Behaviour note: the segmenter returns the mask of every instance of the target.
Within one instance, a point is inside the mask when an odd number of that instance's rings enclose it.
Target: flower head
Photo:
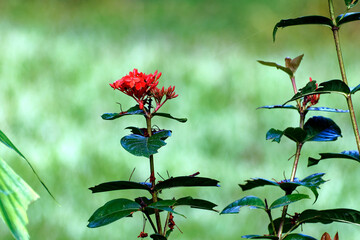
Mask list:
[[[135,68],[132,72],[111,84],[110,85],[112,88],[117,89],[126,94],[134,98],[139,104],[140,109],[143,109],[146,97],[150,95],[151,91],[158,85],[158,80],[162,75],[156,71],[152,74],[147,74],[140,72]]]
[[[143,232],[141,232],[138,237],[139,238],[145,238],[149,235],[147,233]]]
[[[312,94],[314,95],[309,95],[304,97],[303,104],[304,109],[309,102],[310,102],[309,106],[307,107],[309,107],[318,103],[320,96],[320,94]],[[309,78],[310,82],[312,82],[312,78],[311,77]],[[318,84],[316,84],[316,89],[318,88]]]

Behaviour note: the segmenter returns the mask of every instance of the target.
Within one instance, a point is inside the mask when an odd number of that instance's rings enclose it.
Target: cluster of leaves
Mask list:
[[[321,184],[327,182],[323,179],[324,173],[315,173],[301,180],[295,177],[300,154],[303,144],[313,141],[320,142],[336,141],[341,136],[341,129],[332,119],[321,116],[314,116],[306,120],[306,114],[310,111],[322,112],[345,113],[350,111],[325,107],[313,107],[317,102],[321,95],[335,93],[343,95],[348,102],[351,96],[360,90],[360,84],[352,88],[348,86],[346,81],[336,79],[323,82],[318,85],[315,81],[311,81],[302,88],[296,89],[295,73],[301,63],[303,54],[293,59],[285,58],[285,66],[273,62],[259,61],[261,64],[279,69],[288,74],[291,80],[294,90],[294,96],[280,105],[272,105],[260,107],[262,109],[272,109],[297,110],[300,116],[300,127],[288,127],[283,130],[272,128],[266,133],[266,139],[279,143],[284,135],[296,144],[296,149],[294,165],[292,171],[292,177],[279,182],[261,178],[247,180],[245,184],[238,184],[244,192],[258,187],[269,186],[274,186],[279,188],[284,191],[284,195],[275,200],[269,205],[266,198],[263,200],[256,196],[249,195],[233,202],[223,209],[221,214],[230,214],[239,213],[240,209],[246,206],[252,208],[263,210],[269,217],[268,234],[264,235],[246,235],[242,238],[255,239],[300,240],[315,240],[314,237],[292,232],[305,223],[317,223],[328,224],[334,222],[338,222],[360,224],[360,212],[352,209],[331,209],[321,210],[307,209],[300,213],[288,214],[288,205],[310,198],[307,194],[303,194],[298,192],[293,192],[300,186],[307,188],[312,191],[315,197],[315,203],[319,195],[318,190]],[[358,20],[360,20],[360,13],[346,13],[334,19],[321,16],[308,16],[291,19],[282,20],[276,24],[273,33],[274,42],[278,28],[282,28],[290,26],[310,24],[318,24],[328,26],[334,31],[338,31],[341,25]],[[328,159],[340,158],[354,160],[360,163],[359,151],[350,150],[339,153],[320,153],[321,159],[308,158],[308,166],[313,166],[323,160]],[[347,11],[357,4],[358,0],[345,0]],[[281,217],[273,219],[273,210],[283,207]],[[326,232],[321,239],[332,239]],[[306,106],[310,99],[313,99],[310,106]],[[329,7],[332,8],[332,1],[329,1]],[[291,102],[295,102],[295,105],[287,105]],[[339,239],[337,234],[334,239]]]

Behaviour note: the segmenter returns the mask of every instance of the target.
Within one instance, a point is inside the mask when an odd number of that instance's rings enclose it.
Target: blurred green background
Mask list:
[[[136,68],[146,73],[162,71],[160,85],[175,85],[179,97],[167,103],[163,110],[175,116],[189,118],[186,124],[164,119],[155,119],[154,124],[173,131],[173,135],[155,157],[157,171],[163,176],[189,175],[198,171],[204,176],[220,180],[221,188],[174,189],[165,192],[164,197],[190,195],[210,200],[219,205],[216,209],[221,210],[229,203],[246,195],[255,195],[273,201],[284,193],[270,187],[242,193],[238,185],[253,176],[279,180],[290,176],[292,164],[288,159],[295,152],[294,144],[285,138],[281,144],[265,142],[265,132],[272,127],[280,129],[299,125],[296,111],[256,110],[258,106],[283,103],[292,96],[292,88],[287,75],[278,70],[259,65],[256,60],[275,61],[282,64],[286,56],[295,57],[304,52],[305,56],[297,74],[298,87],[304,86],[310,77],[320,82],[340,78],[331,31],[321,26],[294,27],[278,31],[277,41],[272,43],[272,28],[279,19],[316,14],[328,16],[327,1],[321,0],[306,1],[270,0],[246,1],[242,0],[214,1],[129,0],[109,1],[52,0],[40,1],[1,0],[0,6],[0,127],[29,159],[62,206],[57,205],[41,186],[25,162],[9,149],[0,148],[0,154],[42,197],[30,206],[28,228],[32,239],[135,239],[142,229],[142,218],[139,214],[98,229],[87,229],[87,221],[93,211],[109,200],[119,197],[133,198],[139,195],[131,191],[92,194],[87,188],[106,181],[127,180],[136,166],[132,180],[143,181],[148,177],[148,160],[131,155],[121,148],[119,139],[129,132],[123,129],[128,126],[144,126],[144,119],[132,115],[115,121],[105,121],[100,118],[102,113],[120,111],[116,102],[121,102],[124,110],[135,104],[130,98],[110,88],[109,84]],[[358,162],[332,160],[311,168],[306,168],[307,156],[317,157],[319,152],[337,152],[356,149],[348,115],[325,113],[339,124],[343,131],[343,138],[331,143],[310,143],[305,145],[298,173],[300,179],[316,172],[326,172],[327,183],[321,187],[319,200],[313,205],[313,200],[306,200],[290,209],[299,212],[306,208],[353,208],[360,210],[358,184],[360,179]],[[171,239],[239,239],[241,235],[266,233],[267,219],[265,214],[257,210],[244,209],[237,215],[220,216],[216,213],[184,208],[179,209],[188,219],[176,216],[175,221],[184,233],[174,232]],[[341,35],[350,86],[359,85],[358,44],[360,39],[359,22],[342,26]],[[303,226],[304,233],[319,238],[326,231],[333,235],[339,230],[341,239],[357,239],[360,227],[343,224],[322,225],[317,224]],[[346,108],[344,97],[323,95],[318,106]],[[5,225],[0,224],[0,239],[12,239]],[[345,10],[343,0],[335,0],[338,14]],[[355,104],[359,103],[359,94],[354,96]],[[355,111],[360,118],[358,105]]]

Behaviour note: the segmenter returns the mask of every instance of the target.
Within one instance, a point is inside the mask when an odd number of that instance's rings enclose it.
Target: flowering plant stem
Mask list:
[[[155,177],[154,164],[154,160],[153,155],[150,155],[149,159],[150,161],[150,180],[152,187],[153,189],[155,185]],[[160,215],[158,209],[155,209],[155,214],[156,222],[158,230],[157,232],[162,235],[162,231]],[[147,127],[147,131],[150,138],[152,135],[151,120],[151,116],[145,116],[146,120]],[[157,191],[153,190],[152,193],[153,203],[157,202]]]
[[[332,27],[333,35],[336,48],[337,55],[340,68],[340,70],[343,82],[348,85],[343,58],[341,48],[339,34],[339,29],[336,25],[336,20],[334,10],[333,2],[332,0],[328,0],[329,6],[330,17],[334,25],[334,27]],[[350,115],[356,141],[357,146],[359,153],[360,151],[360,137],[358,125],[356,119],[353,103],[351,98],[351,94],[348,94],[346,97],[347,102]]]

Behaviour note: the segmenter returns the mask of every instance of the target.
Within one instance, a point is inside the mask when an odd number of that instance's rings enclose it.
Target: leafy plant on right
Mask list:
[[[290,177],[279,181],[260,178],[248,179],[245,184],[240,184],[241,189],[245,191],[264,186],[273,186],[283,190],[285,194],[271,203],[256,196],[246,196],[230,204],[222,210],[221,214],[231,214],[238,213],[241,207],[246,206],[262,210],[269,217],[268,234],[246,235],[242,238],[255,239],[300,240],[310,240],[317,239],[312,236],[304,235],[299,227],[306,223],[317,223],[328,224],[334,222],[338,222],[360,224],[360,212],[353,209],[327,209],[323,210],[307,209],[300,213],[292,212],[289,205],[311,198],[306,194],[301,193],[302,189],[307,188],[311,190],[314,195],[315,203],[318,197],[320,185],[326,182],[323,177],[326,173],[315,173],[302,179],[296,175],[303,145],[313,141],[320,142],[336,141],[338,137],[342,137],[340,128],[332,119],[321,116],[314,116],[308,119],[306,114],[310,111],[320,112],[349,113],[356,141],[357,150],[345,150],[340,153],[320,153],[320,159],[309,157],[307,166],[312,166],[326,159],[340,158],[354,160],[360,162],[360,136],[352,99],[352,95],[360,90],[360,84],[354,87],[350,87],[346,76],[345,67],[341,51],[339,33],[340,27],[344,24],[360,20],[360,12],[348,12],[359,2],[355,0],[345,0],[346,9],[345,13],[335,17],[333,0],[328,0],[330,17],[314,15],[282,20],[276,24],[273,33],[274,42],[278,29],[298,25],[318,24],[329,27],[332,31],[342,79],[336,79],[319,83],[312,79],[303,87],[298,89],[295,80],[295,73],[301,63],[303,54],[293,59],[285,58],[285,66],[273,62],[259,61],[261,64],[279,69],[285,72],[289,75],[294,92],[294,96],[283,104],[260,107],[266,109],[296,110],[299,114],[299,122],[297,127],[288,127],[283,130],[272,128],[266,133],[266,139],[279,143],[284,136],[294,142],[295,146],[294,161]],[[343,110],[326,107],[317,107],[321,95],[331,93],[340,94],[344,96],[348,106],[348,110]],[[275,209],[282,209],[278,217],[274,219]],[[325,233],[322,238],[330,238]],[[323,234],[319,233],[318,238]]]

